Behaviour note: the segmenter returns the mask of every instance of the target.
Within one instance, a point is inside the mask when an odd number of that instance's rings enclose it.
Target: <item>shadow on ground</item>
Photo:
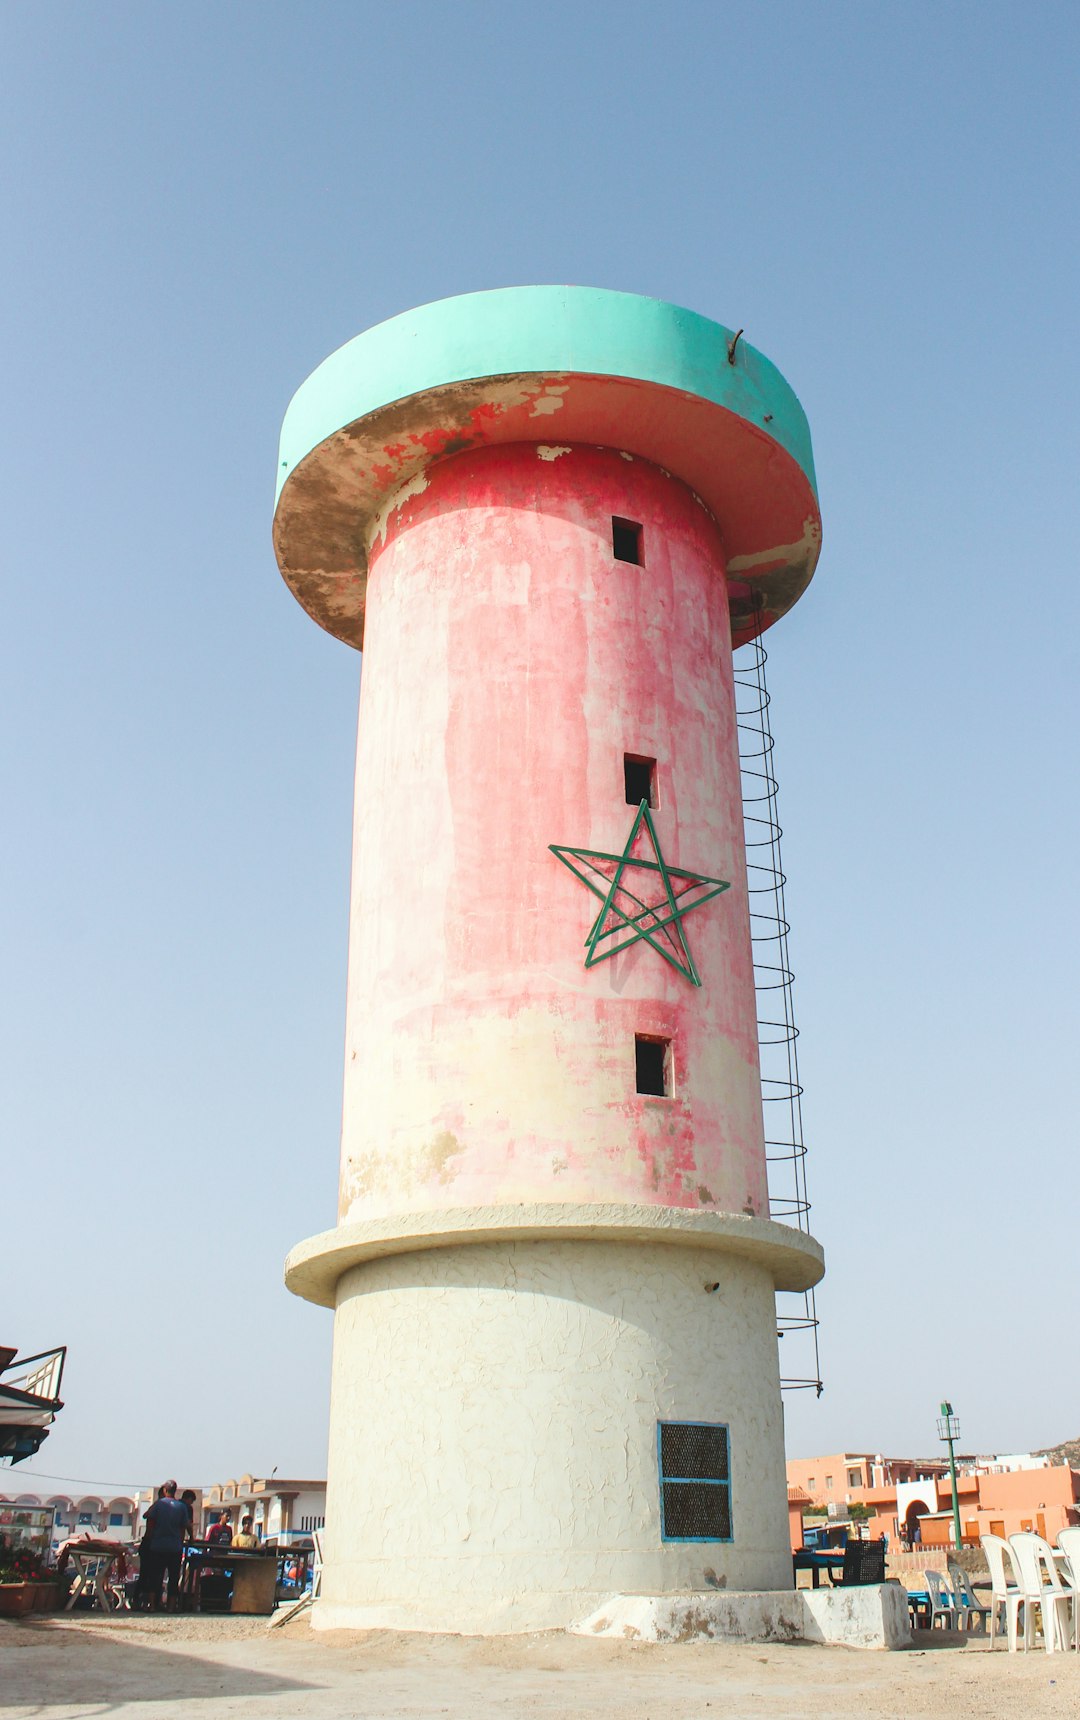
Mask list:
[[[989,1637],[984,1633],[964,1632],[948,1628],[918,1629],[912,1632],[911,1651],[924,1652],[934,1652],[946,1649],[968,1650],[989,1649]],[[998,1647],[1004,1646],[1004,1639],[999,1639]]]
[[[316,1689],[322,1686],[201,1656],[199,1643],[169,1649],[161,1641],[133,1640],[120,1633],[42,1620],[0,1630],[0,1709],[25,1707],[32,1711],[68,1707],[97,1715],[126,1711],[131,1703],[171,1701],[180,1704],[209,1700],[280,1696]]]

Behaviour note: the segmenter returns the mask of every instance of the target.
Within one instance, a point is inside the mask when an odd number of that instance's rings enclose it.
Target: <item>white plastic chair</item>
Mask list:
[[[1043,1537],[1031,1532],[1022,1532],[1008,1538],[1019,1569],[1025,1607],[1025,1642],[1033,1641],[1035,1603],[1041,1608],[1044,1646],[1048,1653],[1067,1647],[1072,1633],[1074,1647],[1080,1646],[1080,1606],[1072,1606],[1077,1594],[1070,1585],[1063,1584],[1056,1567],[1051,1547]]]
[[[939,1571],[927,1570],[923,1572],[930,1603],[930,1624],[931,1630],[940,1618],[950,1628],[957,1628],[957,1606],[952,1593]]]
[[[986,1622],[992,1610],[977,1599],[971,1577],[959,1564],[949,1561],[947,1565],[948,1580],[958,1614],[960,1628],[968,1631],[985,1632]]]
[[[1019,1571],[1010,1546],[1004,1538],[991,1534],[980,1536],[980,1542],[987,1559],[991,1577],[990,1648],[993,1649],[1002,1607],[1005,1609],[1008,1646],[1010,1652],[1016,1652],[1017,1647],[1019,1607],[1023,1597]],[[1012,1579],[1006,1571],[1006,1563]]]
[[[312,1531],[314,1554],[312,1568],[311,1601],[319,1598],[321,1591],[321,1584],[324,1561],[322,1538],[323,1531],[317,1529]]]
[[[1060,1531],[1058,1535],[1058,1547],[1065,1554],[1066,1573],[1069,1581],[1074,1590],[1080,1591],[1080,1527],[1070,1527]]]

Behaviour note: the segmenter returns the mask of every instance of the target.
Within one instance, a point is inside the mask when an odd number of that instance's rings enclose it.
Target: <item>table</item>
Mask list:
[[[114,1553],[98,1550],[78,1550],[68,1549],[68,1561],[74,1569],[75,1576],[66,1604],[66,1610],[71,1611],[81,1596],[90,1595],[104,1613],[127,1606],[126,1597],[112,1585],[111,1578],[116,1557]]]
[[[832,1585],[837,1586],[837,1571],[842,1579],[844,1567],[844,1548],[838,1548],[818,1552],[803,1548],[793,1553],[793,1571],[797,1582],[797,1575],[800,1570],[809,1570],[812,1575],[812,1587],[818,1588],[821,1571],[827,1571]]]
[[[222,1546],[204,1547],[190,1546],[186,1554],[181,1579],[182,1604],[191,1610],[204,1611],[203,1579],[207,1577],[221,1596],[228,1595],[228,1602],[221,1609],[236,1614],[271,1614],[275,1608],[278,1559],[276,1550],[245,1550]]]
[[[928,1628],[931,1623],[931,1608],[929,1591],[923,1590],[908,1590],[906,1596],[913,1628]]]

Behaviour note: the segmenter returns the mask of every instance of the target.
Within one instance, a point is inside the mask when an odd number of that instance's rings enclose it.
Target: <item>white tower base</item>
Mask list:
[[[788,1589],[792,1586],[774,1303],[777,1259],[786,1254],[790,1270],[806,1272],[817,1245],[783,1226],[748,1219],[737,1243],[724,1233],[739,1222],[682,1213],[680,1228],[656,1240],[657,1212],[631,1208],[604,1239],[574,1237],[550,1233],[552,1213],[520,1211],[517,1225],[495,1240],[468,1241],[484,1227],[459,1214],[463,1239],[387,1255],[386,1246],[335,1232],[297,1251],[296,1274],[310,1277],[316,1260],[359,1258],[338,1279],[324,1587],[312,1619],[317,1628],[397,1628],[486,1634],[571,1626],[616,1593]],[[730,1450],[730,1540],[664,1540],[657,1441],[660,1422],[727,1424]],[[650,1247],[631,1237],[635,1213],[653,1229]]]

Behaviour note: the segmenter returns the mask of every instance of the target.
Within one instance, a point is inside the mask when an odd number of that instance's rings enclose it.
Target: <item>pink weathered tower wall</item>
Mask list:
[[[714,519],[681,481],[611,450],[514,443],[440,462],[382,518],[371,548],[356,779],[354,870],[340,1207],[343,1222],[414,1210],[533,1201],[626,1202],[768,1214],[724,548]],[[553,840],[621,851],[633,817],[624,792],[624,754],[656,759],[656,825],[665,854],[734,884],[686,924],[709,987],[699,991],[641,942],[586,974],[581,949],[597,904],[548,850]],[[635,1092],[635,1033],[671,1040],[673,1096],[658,1099]],[[612,515],[641,524],[642,565],[613,558]]]

